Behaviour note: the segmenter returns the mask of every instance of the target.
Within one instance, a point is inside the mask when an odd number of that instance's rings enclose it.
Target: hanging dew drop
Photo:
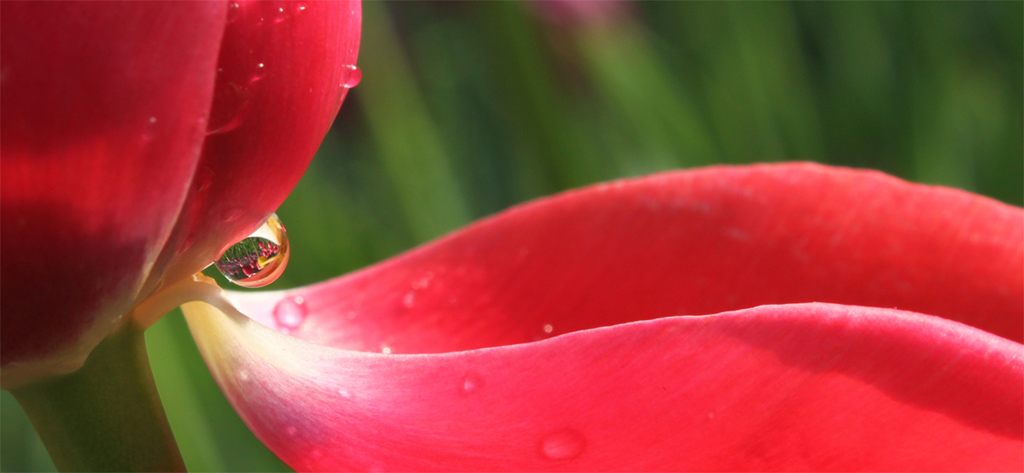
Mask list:
[[[362,76],[361,70],[355,65],[347,65],[343,71],[341,87],[348,89],[356,86],[360,83]]]
[[[241,286],[253,288],[265,286],[273,282],[283,273],[289,258],[289,245],[285,229],[274,213],[254,234],[229,247],[215,264],[226,279]]]

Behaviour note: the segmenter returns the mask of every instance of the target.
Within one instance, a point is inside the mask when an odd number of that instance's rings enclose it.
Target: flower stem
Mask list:
[[[58,469],[62,471],[185,471],[185,466],[170,428],[155,386],[146,350],[143,330],[130,321],[109,336],[94,349],[83,366],[73,373],[38,382],[11,391],[34,425]]]

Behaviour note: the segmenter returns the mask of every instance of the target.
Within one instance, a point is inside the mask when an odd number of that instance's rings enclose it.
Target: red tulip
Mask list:
[[[189,323],[216,378],[254,433],[298,470],[377,469],[430,470],[1021,469],[1024,452],[1024,211],[959,191],[908,184],[882,175],[805,164],[700,170],[603,185],[515,209],[373,268],[316,286],[275,293],[226,294],[210,286],[204,302],[186,306]],[[0,42],[2,189],[2,356],[4,388],[73,369],[122,317],[199,270],[273,211],[298,179],[343,99],[358,44],[359,3],[2,3]]]
[[[0,343],[4,389],[38,378],[77,369],[94,346],[115,328],[122,316],[165,286],[191,276],[214,260],[225,248],[253,231],[283,200],[301,176],[330,125],[351,81],[358,47],[361,17],[359,2],[3,2],[0,47],[0,91],[4,100],[0,118],[0,153],[2,157],[2,300],[3,328]]]
[[[1024,215],[1020,209],[955,190],[913,185],[876,173],[798,164],[697,170],[602,185],[519,207],[368,270],[317,285],[273,293],[227,293],[210,299],[221,311],[199,302],[184,306],[189,323],[217,381],[249,426],[279,456],[296,470],[579,470],[1019,470],[1024,462]]]

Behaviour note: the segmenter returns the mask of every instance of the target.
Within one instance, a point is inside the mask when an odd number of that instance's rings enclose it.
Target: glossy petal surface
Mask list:
[[[11,367],[61,353],[70,357],[52,362],[76,364],[108,330],[115,319],[127,311],[176,220],[199,156],[212,95],[218,50],[224,28],[226,4],[215,2],[3,2],[0,32],[0,92],[3,96],[0,132],[2,160],[2,302],[3,326],[0,356],[3,360],[5,388],[19,376]]]
[[[331,124],[348,90],[344,85],[352,78],[360,38],[361,8],[358,0],[317,2],[286,2],[240,1],[228,4],[228,23],[221,48],[214,102],[202,155],[189,196],[170,241],[147,285],[147,291],[163,280],[175,281],[190,276],[216,259],[223,250],[254,231],[280,205],[302,175]]]
[[[368,354],[316,346],[271,330],[240,315],[228,317],[200,302],[186,309],[201,348],[229,398],[256,434],[288,464],[300,471],[381,470],[444,471],[761,470],[1015,470],[1024,462],[1022,419],[1024,415],[1024,346],[945,319],[891,310],[818,304],[765,307],[705,317],[676,317],[572,333],[541,342],[447,354],[419,356]]]
[[[419,249],[350,276],[284,294],[249,295],[240,300],[241,310],[268,326],[289,329],[293,336],[352,350],[379,351],[386,345],[394,353],[436,353],[526,342],[571,331],[668,316],[710,314],[765,304],[828,302],[909,310],[958,320],[1020,343],[1024,333],[1024,211],[957,190],[911,184],[879,173],[797,164],[705,169],[600,185],[518,207]],[[284,327],[275,320],[272,308],[283,298],[301,296],[308,316],[300,327]]]
[[[185,310],[203,353],[226,394],[259,437],[292,466],[301,470],[369,469],[444,470],[1018,469],[1022,461],[1022,315],[1024,220],[1021,210],[959,191],[908,184],[881,174],[798,164],[698,170],[602,185],[519,207],[373,268],[315,286],[285,292],[229,295],[220,305],[231,317],[192,304]],[[815,304],[766,307],[700,318],[671,316],[709,314],[763,305],[816,301],[891,307],[933,313],[941,318],[892,310]]]

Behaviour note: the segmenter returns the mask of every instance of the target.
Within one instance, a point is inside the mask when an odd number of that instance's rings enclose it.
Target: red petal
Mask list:
[[[361,28],[361,3],[357,0],[321,2],[289,2],[240,1],[229,4],[229,21],[220,53],[216,91],[208,135],[193,185],[172,239],[159,260],[174,265],[165,271],[161,263],[146,285],[151,287],[161,279],[176,280],[187,277],[211,263],[230,245],[250,234],[280,205],[302,175],[329,128],[347,92],[346,83],[352,84]]]
[[[129,306],[176,218],[198,158],[211,98],[218,47],[223,32],[226,4],[209,2],[3,2],[0,35],[0,88],[3,96],[0,133],[2,161],[2,300],[3,326],[0,356],[3,360],[5,388],[13,382],[12,363],[23,363],[76,348],[83,356]]]
[[[234,305],[260,323],[294,335],[288,338],[242,317],[222,318],[193,305],[185,309],[202,351],[226,393],[259,437],[297,469],[521,470],[794,469],[1020,469],[1024,448],[1024,348],[1020,341],[1024,284],[1024,220],[1021,210],[959,191],[910,184],[880,174],[799,164],[699,170],[603,185],[520,207],[368,270],[316,286],[286,292],[231,294]],[[992,334],[948,320],[891,310],[819,305],[766,307],[712,317],[631,321],[684,314],[705,314],[763,304],[826,301],[924,310],[981,327]],[[376,355],[338,349],[441,355]]]
[[[228,317],[199,302],[185,308],[200,347],[224,391],[256,434],[288,464],[298,470],[530,471],[767,470],[1019,470],[1024,458],[1024,346],[945,319],[892,310],[817,304],[765,307],[706,317],[677,317],[572,333],[541,342],[439,355],[372,355],[318,346],[274,332],[239,315]]]
[[[353,275],[294,291],[251,296],[240,301],[242,311],[271,327],[290,328],[275,321],[272,308],[280,301],[286,313],[293,297],[301,297],[309,318],[291,335],[353,350],[380,351],[385,345],[395,353],[433,353],[521,343],[568,332],[666,316],[708,314],[760,305],[817,301],[912,310],[958,320],[1020,343],[1024,333],[1024,211],[962,191],[911,184],[882,174],[802,164],[728,168],[718,167],[601,185],[519,207],[395,259]]]

